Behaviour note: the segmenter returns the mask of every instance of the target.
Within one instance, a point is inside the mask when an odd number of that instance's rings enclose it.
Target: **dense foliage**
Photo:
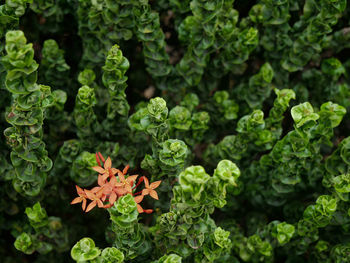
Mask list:
[[[350,123],[349,119],[350,101],[350,7],[345,0],[107,0],[1,0],[0,5],[0,235],[0,261],[5,263],[20,262],[89,262],[94,263],[151,262],[155,263],[206,262],[275,262],[350,263]]]

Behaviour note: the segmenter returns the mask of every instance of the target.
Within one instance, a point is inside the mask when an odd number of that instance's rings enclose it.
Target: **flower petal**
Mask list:
[[[108,176],[109,178],[109,173],[107,172],[102,175],[103,180],[107,180]]]
[[[149,182],[147,178],[148,177],[144,177],[144,181],[146,189],[147,188],[149,188]]]
[[[143,189],[142,191],[142,195],[148,195],[150,191],[148,190],[150,189]]]
[[[111,168],[111,170],[113,174],[114,175],[118,173],[122,173],[119,169],[113,168]]]
[[[127,192],[125,189],[120,187],[121,188],[116,188],[114,189],[115,193],[119,196],[125,195]]]
[[[92,210],[96,205],[96,201],[94,201],[90,203],[86,209],[85,212],[88,212]]]
[[[142,207],[138,204],[137,205],[137,209],[139,213],[143,213],[144,211]]]
[[[104,206],[103,202],[99,199],[98,198],[97,203],[99,208],[102,208]]]
[[[158,196],[157,192],[154,190],[150,190],[149,193],[151,197],[157,200],[159,199]]]
[[[152,189],[156,189],[160,184],[162,181],[154,181],[156,182],[152,182],[150,185],[151,190]]]
[[[104,208],[109,208],[113,206],[113,204],[107,204],[102,207]]]
[[[128,193],[132,193],[132,189],[131,185],[127,184],[125,184],[125,189]]]
[[[149,214],[153,212],[153,210],[151,209],[147,209],[143,211],[148,214]]]
[[[84,212],[85,211],[87,203],[87,201],[84,197],[82,204],[82,208]]]
[[[138,176],[139,175],[131,175],[133,176],[129,176],[126,180],[128,183],[133,184],[134,180],[135,182],[136,180]]]
[[[110,167],[111,169],[112,163],[112,162],[110,158],[111,157],[108,157],[104,164],[104,167],[107,171]]]
[[[80,194],[84,193],[84,190],[78,186],[76,184],[76,189],[78,194],[80,195]]]
[[[76,204],[82,202],[83,198],[81,197],[76,197],[76,198],[72,200],[70,204]]]
[[[109,184],[113,186],[115,186],[117,182],[117,179],[113,174],[110,180],[109,179]]]
[[[117,197],[116,193],[112,192],[109,198],[109,203],[113,204],[116,200],[117,198]]]
[[[125,178],[123,174],[122,173],[118,173],[118,175],[120,182],[124,182],[125,180]]]
[[[102,175],[99,175],[98,178],[98,184],[99,186],[103,186],[105,182],[105,181]]]
[[[102,188],[97,186],[95,187],[93,187],[90,191],[90,192],[95,193],[96,193]]]
[[[99,192],[96,192],[96,198],[101,198],[103,194],[104,190],[104,188],[103,187],[99,187],[101,188],[97,191]]]
[[[137,204],[141,202],[143,200],[144,196],[142,195],[138,195],[140,196],[135,196],[134,199]]]
[[[87,196],[90,200],[94,200],[95,198],[95,196],[93,192],[89,190],[85,189],[85,192]]]
[[[103,169],[103,168],[98,166],[94,166],[93,168],[92,166],[92,169],[101,174],[105,173],[105,169]]]

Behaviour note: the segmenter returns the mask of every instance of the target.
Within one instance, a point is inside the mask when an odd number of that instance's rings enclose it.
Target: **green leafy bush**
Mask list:
[[[117,0],[5,0],[0,2],[0,248],[0,262],[69,262],[112,263],[135,262],[172,263],[274,262],[337,263],[350,262],[350,145],[348,112],[350,107],[349,6],[346,0],[265,0],[251,1],[235,0]],[[83,211],[69,204],[79,204]]]

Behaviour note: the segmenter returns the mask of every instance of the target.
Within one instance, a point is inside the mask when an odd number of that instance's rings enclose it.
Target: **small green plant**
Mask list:
[[[276,262],[325,263],[350,263],[350,142],[348,113],[350,109],[349,1],[345,0],[157,0],[0,0],[0,262],[114,263],[129,262],[172,263]]]

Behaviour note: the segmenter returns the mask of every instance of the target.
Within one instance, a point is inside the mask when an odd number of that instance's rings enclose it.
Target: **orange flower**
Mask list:
[[[155,189],[160,185],[161,181],[157,181],[152,183],[149,185],[149,182],[147,178],[145,176],[144,179],[146,189],[143,189],[142,191],[142,195],[148,195],[148,194],[153,198],[157,200],[159,199],[158,196],[157,192],[153,189]]]
[[[119,188],[120,187],[124,188],[125,192],[125,194],[128,193],[132,194],[132,186],[134,183],[134,182],[138,176],[139,175],[134,175],[128,176],[125,180],[124,174],[122,172],[118,172],[118,177],[120,182],[116,182],[115,185],[115,186]],[[125,170],[124,168],[123,172]]]
[[[101,208],[108,208],[112,207],[119,197],[129,193],[134,196],[135,201],[137,204],[138,213],[152,213],[153,209],[143,209],[140,204],[144,197],[144,195],[148,195],[158,200],[157,192],[154,190],[160,185],[161,181],[157,181],[150,184],[147,178],[143,176],[139,178],[138,184],[135,184],[138,175],[131,175],[126,178],[125,177],[130,167],[127,164],[122,171],[112,167],[112,162],[109,156],[106,160],[99,151],[96,155],[96,160],[99,166],[91,167],[99,173],[97,182],[99,186],[93,187],[91,190],[83,189],[76,185],[77,192],[79,196],[70,203],[74,204],[82,202],[82,207],[85,212],[91,211],[96,205]],[[133,194],[133,192],[142,182],[144,180],[146,188],[139,192]],[[87,199],[93,201],[86,207],[87,203]],[[103,167],[101,166],[101,162],[103,163]]]
[[[101,183],[105,181],[106,179],[112,175],[114,175],[121,171],[118,169],[112,168],[112,162],[109,156],[105,161],[101,153],[99,153],[101,159],[104,164],[104,168],[102,168],[98,157],[96,153],[96,159],[99,165],[100,166],[95,166],[91,168],[103,176],[99,176],[99,183]]]
[[[83,189],[82,189],[78,186],[76,184],[76,189],[79,196],[80,197],[76,197],[71,203],[72,204],[76,204],[82,202],[82,207],[83,211],[85,210],[87,202],[86,197],[87,197]]]
[[[117,198],[118,197],[116,192],[115,191],[115,185],[117,182],[116,176],[112,175],[110,181],[102,185],[104,197],[105,199],[108,195],[109,196],[109,200],[108,198],[110,204],[113,205]]]
[[[110,158],[108,157],[106,161],[104,163],[104,168],[100,167],[101,166],[96,166],[92,167],[92,169],[99,173],[100,174],[101,174],[104,179],[104,180],[108,178],[110,174],[110,171],[112,163]]]
[[[96,188],[95,188],[91,190],[89,190],[85,189],[86,197],[87,195],[88,199],[92,200],[92,201],[88,206],[85,212],[88,212],[96,206],[96,203],[100,208],[104,206],[104,205],[100,198],[102,197],[103,192],[103,188],[96,191]]]

